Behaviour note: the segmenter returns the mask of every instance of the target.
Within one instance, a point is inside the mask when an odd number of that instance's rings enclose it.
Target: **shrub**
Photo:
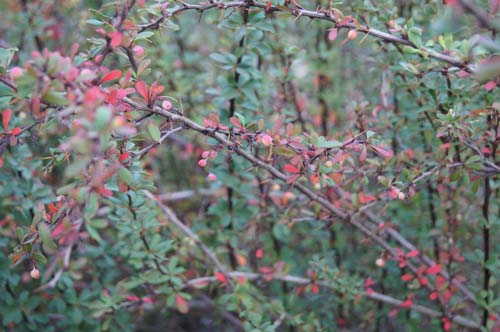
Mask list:
[[[181,1],[7,1],[1,5],[0,102],[3,129],[0,134],[1,322],[5,330],[82,331],[176,330],[283,331],[499,330],[499,245],[494,241],[500,226],[497,148],[499,144],[499,1],[424,1],[350,1],[344,4],[325,1],[212,1],[189,4]]]

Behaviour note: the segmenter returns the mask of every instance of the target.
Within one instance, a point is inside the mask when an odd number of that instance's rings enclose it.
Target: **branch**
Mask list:
[[[380,293],[374,292],[363,292],[361,295],[372,300],[384,303],[394,307],[401,307],[402,301]],[[429,308],[425,306],[416,304],[412,304],[408,309],[433,318],[438,318],[443,317],[443,313]],[[311,279],[289,275],[281,275],[273,275],[273,279],[285,282],[306,285],[313,283]],[[454,323],[459,325],[473,329],[480,330],[481,327],[475,322],[458,315],[450,318]],[[257,273],[233,271],[227,274],[232,278],[236,279],[240,277],[250,280],[257,280],[261,278],[261,275]],[[184,286],[187,287],[193,287],[200,284],[211,283],[218,281],[215,277],[200,277],[187,281]],[[323,281],[315,281],[315,283],[326,288],[335,289],[330,283]]]
[[[336,20],[331,11],[324,10],[313,11],[300,8],[288,9],[282,6],[268,6],[268,4],[255,1],[234,1],[232,2],[214,2],[196,5],[182,2],[183,4],[163,13],[160,17],[151,23],[138,26],[138,33],[150,29],[158,29],[163,21],[169,18],[189,10],[203,11],[216,8],[214,9],[224,10],[228,8],[247,8],[252,7],[266,10],[268,12],[289,12],[297,18],[302,17],[307,17],[313,19],[325,20],[333,23],[336,25],[340,23]],[[474,67],[461,60],[433,50],[425,47],[419,47],[407,39],[379,30],[358,24],[352,20],[336,27],[340,28],[355,29],[359,31],[372,36],[385,42],[407,46],[420,51],[432,58],[462,69],[470,73],[475,73]]]
[[[199,189],[195,190],[186,190],[161,194],[157,196],[158,199],[163,202],[172,202],[187,199],[189,199],[196,196],[215,196],[219,193],[217,190],[207,189]]]
[[[488,17],[488,14],[479,8],[470,1],[468,0],[457,0],[458,4],[467,12],[474,16],[479,23],[481,27],[485,28],[491,31],[495,34],[500,32],[500,29],[497,23],[491,21]]]

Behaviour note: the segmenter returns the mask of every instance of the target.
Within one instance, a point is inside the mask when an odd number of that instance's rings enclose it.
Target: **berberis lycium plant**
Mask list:
[[[497,157],[500,140],[500,0],[386,1],[205,0],[196,2],[139,0],[91,1],[0,1],[0,309],[0,331],[24,331],[500,331],[500,162]]]

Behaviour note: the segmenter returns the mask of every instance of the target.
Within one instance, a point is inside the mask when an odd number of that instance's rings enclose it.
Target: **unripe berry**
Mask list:
[[[40,274],[39,270],[35,267],[31,270],[30,274],[33,279],[39,279],[40,275]]]
[[[166,110],[170,110],[172,107],[172,103],[170,101],[166,100],[164,102],[163,100],[162,107],[162,108]]]
[[[270,135],[266,134],[261,134],[260,136],[260,140],[263,145],[267,147],[268,147],[273,144],[273,139]]]
[[[10,78],[13,82],[14,81],[23,74],[23,69],[19,67],[13,67],[11,70],[10,74]]]
[[[379,267],[384,267],[385,265],[385,260],[382,258],[378,258],[375,262],[375,264]]]
[[[350,40],[354,40],[357,36],[357,31],[353,29],[351,29],[348,33],[347,38]]]

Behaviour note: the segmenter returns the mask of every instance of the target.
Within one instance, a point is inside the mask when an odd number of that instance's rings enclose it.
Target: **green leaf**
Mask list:
[[[52,105],[59,106],[65,106],[69,104],[69,102],[66,98],[65,96],[65,92],[60,92],[50,89],[42,96],[42,100],[47,103]]]
[[[154,36],[155,33],[151,31],[146,31],[139,33],[135,39],[136,40],[144,40],[149,38],[153,36]]]
[[[120,180],[124,182],[128,185],[131,185],[134,181],[134,177],[132,173],[127,169],[123,167],[118,170],[118,176]]]
[[[111,120],[112,114],[112,109],[106,106],[102,106],[97,109],[95,117],[95,125],[97,130],[99,131],[103,131],[108,125]]]
[[[272,231],[275,238],[281,241],[286,242],[287,242],[290,235],[290,230],[288,226],[280,222],[277,222],[273,227]]]
[[[102,239],[97,231],[91,226],[87,222],[86,226],[87,234],[88,232],[89,236],[98,242],[102,242]]]
[[[98,26],[103,25],[106,23],[101,21],[100,20],[94,19],[89,19],[85,22],[88,24]]]
[[[331,140],[327,141],[324,136],[320,136],[317,140],[316,144],[315,145],[319,148],[336,148],[342,146],[342,143],[334,140]]]
[[[44,246],[50,249],[57,249],[57,245],[56,244],[52,239],[49,227],[46,223],[42,222],[38,224],[38,230],[40,238]]]
[[[32,256],[34,259],[37,265],[42,266],[46,264],[47,262],[47,261],[46,257],[42,254],[38,252],[34,252]]]
[[[159,142],[161,137],[161,133],[157,125],[153,123],[149,123],[147,127],[148,132],[152,139],[156,141],[157,142]]]

